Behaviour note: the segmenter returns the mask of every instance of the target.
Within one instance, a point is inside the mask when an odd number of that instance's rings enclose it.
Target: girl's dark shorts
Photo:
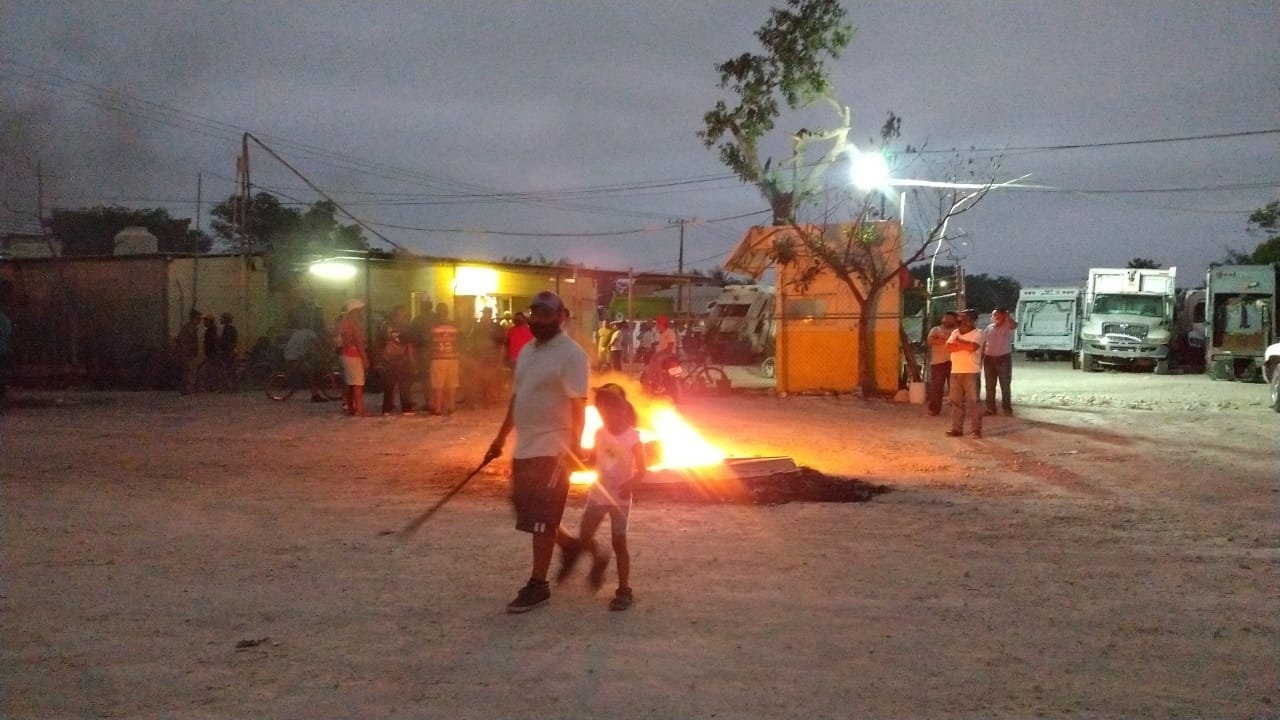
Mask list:
[[[512,497],[517,517],[516,526],[518,530],[535,534],[555,534],[560,525],[566,504],[569,485],[569,473],[557,457],[514,458],[512,466]]]

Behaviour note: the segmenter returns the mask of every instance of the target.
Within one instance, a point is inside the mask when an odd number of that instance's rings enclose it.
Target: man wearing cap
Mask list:
[[[363,395],[365,383],[365,374],[369,365],[367,352],[363,310],[366,306],[362,300],[352,298],[344,305],[344,313],[338,324],[339,352],[344,378],[344,407],[348,415],[359,417],[367,417],[363,402]]]
[[[951,357],[950,402],[952,410],[951,428],[945,435],[952,437],[962,437],[966,415],[970,417],[971,435],[975,438],[982,438],[982,415],[977,390],[977,379],[980,368],[979,354],[982,344],[982,333],[975,326],[977,310],[967,309],[960,313],[957,328],[951,332],[946,345]]]
[[[510,613],[526,613],[551,599],[547,575],[556,544],[561,545],[566,572],[582,552],[579,543],[560,527],[569,487],[569,472],[583,455],[581,448],[589,374],[589,360],[585,351],[561,330],[569,314],[557,294],[546,291],[537,294],[530,305],[529,327],[534,339],[521,350],[515,365],[513,396],[501,427],[486,454],[486,461],[501,456],[507,435],[515,429],[516,443],[512,455],[512,497],[517,516],[516,529],[532,534],[532,563],[530,579],[506,608]]]
[[[984,351],[982,365],[986,388],[985,415],[996,415],[996,385],[999,384],[1002,411],[1007,415],[1013,415],[1011,403],[1010,389],[1012,368],[1012,340],[1017,324],[1005,308],[996,308],[992,314],[992,322],[983,332]]]

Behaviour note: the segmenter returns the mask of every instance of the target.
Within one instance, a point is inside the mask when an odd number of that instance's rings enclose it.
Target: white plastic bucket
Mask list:
[[[910,382],[908,388],[909,403],[915,405],[925,404],[926,395],[924,382]]]

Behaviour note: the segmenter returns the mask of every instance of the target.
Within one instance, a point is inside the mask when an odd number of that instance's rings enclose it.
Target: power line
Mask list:
[[[480,185],[448,179],[373,161],[260,132],[261,137],[281,146],[293,148],[301,156],[342,169],[394,181],[454,188],[453,193],[424,197],[433,200],[552,203],[590,195],[631,194],[637,191],[673,189],[694,185],[741,181],[735,174],[712,175],[524,192],[501,191]],[[128,112],[144,119],[224,140],[237,140],[246,128],[201,116],[26,64],[0,55],[0,62],[26,71],[25,76],[7,72],[8,78],[27,87],[112,110]],[[1280,133],[1280,128],[1116,141],[995,148],[968,148],[967,153],[1031,153],[1253,137]],[[573,207],[565,203],[573,209],[619,213],[631,212],[614,208]],[[951,153],[957,150],[923,150],[921,154]],[[659,213],[644,213],[645,217],[664,217]]]
[[[514,237],[567,238],[593,238],[614,237],[658,232],[670,228],[671,224],[666,224],[615,231],[597,232],[561,233],[492,230],[480,228],[452,227],[423,227],[377,222],[370,222],[371,225],[402,230],[432,233],[444,233],[475,234]],[[772,212],[769,210],[761,210],[747,213],[704,220],[689,225],[724,222],[763,215]]]
[[[967,152],[998,153],[1018,152],[1022,153],[1059,151],[1171,143],[1259,136],[1280,134],[1280,128],[1272,129],[1229,132],[1132,140],[1037,146],[1016,146],[1001,148],[969,148]],[[954,150],[926,150],[921,153],[933,153],[954,152]]]

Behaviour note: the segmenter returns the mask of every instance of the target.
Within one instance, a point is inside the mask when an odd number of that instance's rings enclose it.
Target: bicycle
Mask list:
[[[731,389],[731,383],[723,367],[711,364],[706,354],[701,354],[695,359],[683,370],[681,380],[685,392],[694,395],[726,394]]]
[[[198,365],[196,373],[196,390],[203,392],[236,392],[263,387],[267,378],[275,372],[276,368],[266,361],[253,361],[248,358],[236,357],[230,368],[219,358],[207,358]]]
[[[685,363],[679,363],[673,358],[669,358],[658,367],[646,366],[641,373],[640,380],[643,387],[653,395],[667,394],[678,403],[684,395],[706,395],[727,393],[732,386],[722,366],[710,364],[707,354],[703,353],[696,358]]]
[[[264,391],[272,400],[281,401],[289,399],[298,389],[311,386],[307,376],[311,369],[301,365],[274,372],[265,382]],[[324,371],[317,378],[318,389],[326,399],[334,401],[342,399],[345,386],[341,371],[337,369],[331,368]]]

